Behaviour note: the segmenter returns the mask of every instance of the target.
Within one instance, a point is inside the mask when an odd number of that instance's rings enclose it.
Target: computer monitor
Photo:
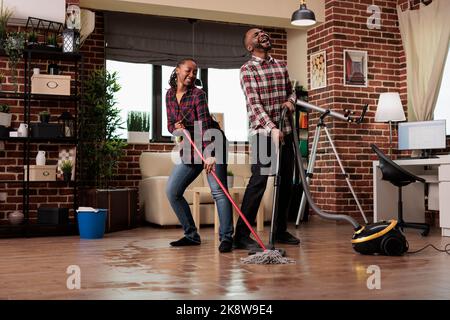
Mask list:
[[[430,149],[446,149],[446,120],[434,120],[430,121],[404,122],[398,124],[398,150],[422,150],[422,155],[426,155]]]

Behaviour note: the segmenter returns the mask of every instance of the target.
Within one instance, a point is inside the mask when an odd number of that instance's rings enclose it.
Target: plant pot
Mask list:
[[[41,124],[42,123],[49,123],[50,119],[50,114],[48,115],[41,115],[39,116]]]
[[[0,125],[7,127],[10,127],[11,125],[12,114],[8,113],[0,112]]]
[[[140,132],[128,131],[128,137],[127,142],[130,144],[148,144],[149,142],[149,132]]]
[[[66,182],[70,182],[71,180],[72,173],[71,171],[69,172],[63,172],[63,180]]]
[[[227,184],[228,188],[232,188],[234,183],[234,176],[227,176]]]

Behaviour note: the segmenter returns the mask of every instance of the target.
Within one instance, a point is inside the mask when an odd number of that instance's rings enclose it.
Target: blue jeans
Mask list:
[[[200,236],[197,231],[189,206],[183,195],[186,189],[197,177],[203,171],[203,164],[198,164],[190,165],[181,163],[175,166],[168,180],[166,191],[167,196],[172,208],[176,214],[183,228],[185,237],[193,241],[200,243],[201,241]],[[220,241],[227,240],[232,241],[233,230],[232,213],[232,208],[230,202],[212,174],[208,174],[207,179],[212,192],[213,198],[216,204],[219,217],[220,225],[219,231]],[[227,164],[215,164],[215,172],[223,185],[227,188]]]

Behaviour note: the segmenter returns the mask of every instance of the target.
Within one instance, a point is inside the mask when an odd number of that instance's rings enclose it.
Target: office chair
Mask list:
[[[419,229],[423,230],[422,236],[428,235],[430,228],[429,224],[423,223],[411,223],[403,221],[402,187],[417,181],[425,183],[424,179],[413,174],[409,172],[395,163],[380,150],[375,144],[371,144],[371,148],[377,155],[379,159],[379,166],[381,170],[382,174],[382,180],[385,180],[398,187],[398,225],[403,231],[403,228],[410,228]]]

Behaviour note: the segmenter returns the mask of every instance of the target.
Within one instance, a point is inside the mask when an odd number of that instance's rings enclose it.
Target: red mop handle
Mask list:
[[[214,171],[211,171],[211,173],[225,194],[239,214],[251,232],[255,237],[256,240],[260,246],[263,250],[267,250],[262,241],[252,227],[244,215],[234,201],[227,190],[221,182]],[[206,162],[202,154],[194,143],[190,136],[189,132],[185,129],[183,129],[185,135],[196,152],[200,157],[205,164]]]

